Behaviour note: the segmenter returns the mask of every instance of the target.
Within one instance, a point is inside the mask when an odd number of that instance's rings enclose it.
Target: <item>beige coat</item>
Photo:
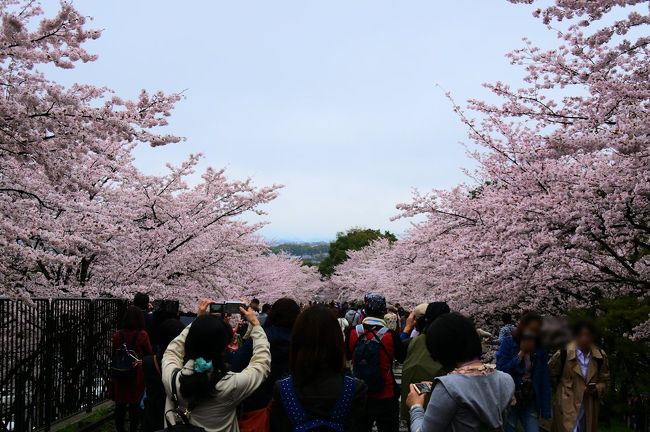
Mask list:
[[[190,414],[190,422],[194,425],[203,427],[207,432],[239,432],[236,409],[240,402],[256,390],[269,374],[271,361],[270,346],[265,333],[260,325],[256,325],[252,329],[250,336],[253,342],[253,350],[251,359],[248,366],[240,373],[227,373],[215,386],[216,392],[211,399],[199,402]],[[162,366],[162,380],[167,394],[166,411],[173,410],[173,404],[171,398],[171,380],[175,369],[182,368],[180,374],[193,374],[194,360],[189,360],[185,365],[183,364],[185,353],[184,346],[189,327],[168,345],[163,357]],[[180,396],[180,403],[183,408],[187,407],[187,402]],[[173,422],[173,415],[169,414],[170,421]],[[177,389],[180,388],[177,375]]]
[[[552,384],[556,386],[553,407],[553,424],[552,431],[557,432],[572,432],[575,427],[581,405],[584,404],[586,420],[586,432],[592,432],[597,431],[598,422],[599,406],[606,391],[609,380],[609,367],[605,352],[596,347],[592,348],[590,360],[588,364],[586,380],[583,376],[580,364],[576,354],[576,346],[571,342],[566,349],[566,359],[563,369],[561,363],[561,351],[555,353],[549,363]],[[592,395],[587,389],[589,383],[595,383],[597,393]]]

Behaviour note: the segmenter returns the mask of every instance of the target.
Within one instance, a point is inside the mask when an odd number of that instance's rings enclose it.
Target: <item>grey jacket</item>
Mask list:
[[[483,376],[449,375],[436,378],[436,384],[425,412],[422,407],[414,406],[410,409],[411,431],[416,432],[435,432],[452,431],[456,432],[475,431],[486,428],[495,430],[502,429],[504,422],[504,412],[508,407],[513,397],[515,386],[511,376],[498,370]]]

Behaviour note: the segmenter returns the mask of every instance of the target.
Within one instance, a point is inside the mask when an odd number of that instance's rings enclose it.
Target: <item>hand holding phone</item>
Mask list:
[[[255,326],[260,324],[257,315],[253,309],[251,308],[246,309],[242,307],[240,310],[241,315],[252,325]]]
[[[410,390],[405,402],[409,410],[412,406],[417,405],[424,407],[426,400],[426,389],[430,393],[431,383],[414,383],[409,386]]]
[[[200,303],[199,306],[197,313],[197,316],[199,316],[210,313],[210,306],[215,303],[213,300],[207,298],[203,298]]]
[[[432,387],[431,383],[426,382],[422,382],[420,383],[416,383],[414,384],[416,392],[421,395],[424,394],[433,392],[432,391]]]

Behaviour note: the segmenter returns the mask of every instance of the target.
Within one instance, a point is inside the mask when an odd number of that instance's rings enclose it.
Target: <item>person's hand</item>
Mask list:
[[[407,407],[410,409],[413,405],[417,405],[424,406],[425,400],[425,394],[418,394],[414,384],[410,384],[410,390],[405,402]]]
[[[413,330],[416,321],[414,312],[411,312],[407,318],[406,323],[404,329],[404,333],[409,333]]]
[[[202,299],[199,305],[199,308],[197,312],[197,316],[201,316],[209,313],[209,308],[210,304],[216,303],[214,301],[210,299],[205,298],[203,299]]]
[[[241,314],[245,319],[247,321],[252,325],[255,326],[260,324],[257,315],[253,309],[249,307],[250,308],[246,309],[240,307],[240,312]]]

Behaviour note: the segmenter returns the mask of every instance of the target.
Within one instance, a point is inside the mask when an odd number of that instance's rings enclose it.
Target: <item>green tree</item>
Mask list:
[[[336,266],[348,259],[347,250],[357,250],[361,249],[369,244],[373,241],[382,238],[388,239],[391,243],[398,239],[393,234],[388,231],[381,232],[380,230],[357,228],[353,228],[345,232],[339,232],[335,241],[330,242],[328,256],[319,264],[319,271],[324,277],[328,277],[332,275]]]

